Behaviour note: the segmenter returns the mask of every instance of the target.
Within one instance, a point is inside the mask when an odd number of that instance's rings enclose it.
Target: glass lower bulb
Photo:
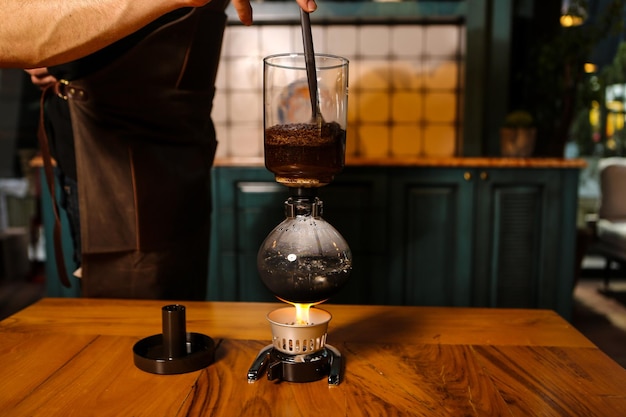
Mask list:
[[[286,203],[287,218],[276,227],[266,238],[259,250],[257,258],[257,267],[262,281],[275,296],[287,302],[315,304],[325,301],[341,289],[348,280],[352,267],[352,254],[346,241],[336,229],[321,217],[322,202],[316,198],[312,200],[290,198]]]

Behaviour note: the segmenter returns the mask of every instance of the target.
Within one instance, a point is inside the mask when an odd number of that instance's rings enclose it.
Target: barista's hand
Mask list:
[[[317,5],[315,0],[296,0],[296,1],[301,8],[305,11],[310,13],[315,11],[317,9]]]
[[[231,0],[234,7],[238,14],[240,20],[243,24],[248,26],[253,23],[252,8],[250,4],[250,0]],[[298,4],[304,11],[311,12],[315,11],[317,7],[315,0],[295,0]]]
[[[25,71],[30,75],[31,81],[34,85],[40,87],[38,88],[43,89],[49,85],[57,82],[57,80],[54,76],[49,73],[47,67],[42,67],[40,68],[26,69]]]

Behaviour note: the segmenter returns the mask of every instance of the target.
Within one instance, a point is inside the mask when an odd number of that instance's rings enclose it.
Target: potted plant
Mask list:
[[[505,116],[504,124],[500,131],[500,137],[501,155],[505,157],[531,157],[535,146],[536,130],[533,119],[529,112],[522,110],[515,110]]]

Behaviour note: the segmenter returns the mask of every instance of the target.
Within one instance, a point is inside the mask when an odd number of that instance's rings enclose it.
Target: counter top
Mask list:
[[[510,158],[488,157],[476,157],[414,158],[410,157],[392,158],[365,158],[347,157],[346,166],[379,167],[447,167],[470,168],[547,168],[580,169],[586,167],[587,163],[584,159],[542,158]],[[222,157],[215,159],[214,166],[219,167],[264,167],[264,157]],[[31,166],[37,167],[44,166],[40,157],[35,157],[30,162]]]
[[[332,313],[328,341],[342,353],[347,366],[342,384],[330,388],[325,380],[302,384],[261,380],[248,384],[246,374],[257,353],[270,342],[271,334],[265,315],[283,303],[186,302],[187,331],[209,334],[216,343],[216,362],[203,370],[177,375],[153,375],[137,369],[133,363],[132,347],[139,339],[161,332],[161,308],[171,302],[157,301],[70,299],[45,299],[0,322],[0,355],[3,364],[0,382],[0,415],[127,416],[242,416],[347,416],[383,415],[492,416],[626,416],[626,371],[555,313],[545,310],[335,305],[326,303],[320,307]]]
[[[346,157],[346,166],[398,167],[446,167],[469,168],[547,168],[580,169],[586,167],[586,162],[582,159],[547,158],[512,158],[490,157],[446,157],[438,158],[434,157],[424,158],[401,157],[393,158],[364,158]],[[264,167],[264,159],[260,157],[232,157],[230,158],[216,158],[214,166],[225,167]]]

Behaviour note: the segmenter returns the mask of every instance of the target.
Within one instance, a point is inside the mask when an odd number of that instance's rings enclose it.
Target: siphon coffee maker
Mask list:
[[[264,57],[264,144],[266,168],[273,173],[277,182],[289,188],[290,195],[284,204],[286,218],[270,232],[260,247],[257,258],[257,268],[263,283],[278,299],[292,305],[269,312],[267,317],[272,331],[272,344],[261,350],[248,372],[248,381],[257,381],[265,371],[269,380],[296,382],[309,382],[327,377],[330,385],[339,385],[343,374],[343,360],[339,351],[326,343],[328,322],[332,319],[330,313],[315,306],[327,300],[346,284],[352,269],[352,254],[346,241],[336,229],[322,218],[323,204],[317,194],[319,188],[328,184],[342,171],[345,161],[348,79],[348,59],[326,54],[308,55],[304,54],[281,54]]]

